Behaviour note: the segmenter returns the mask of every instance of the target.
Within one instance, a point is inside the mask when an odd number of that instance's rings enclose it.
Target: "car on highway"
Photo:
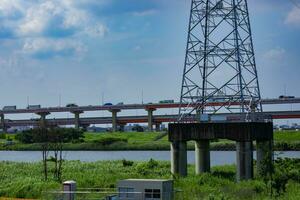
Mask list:
[[[174,103],[174,100],[162,100],[158,102],[161,104]]]
[[[295,98],[295,96],[291,96],[281,95],[280,94],[279,99],[291,99]]]
[[[116,104],[118,105],[124,105],[124,103],[123,102],[119,102],[119,103]]]
[[[79,106],[74,103],[70,103],[65,106],[67,107],[77,107]]]
[[[114,104],[110,103],[105,103],[104,106],[112,106]]]

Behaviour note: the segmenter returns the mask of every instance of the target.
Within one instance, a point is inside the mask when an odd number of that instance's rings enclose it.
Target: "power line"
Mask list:
[[[294,0],[290,0],[290,2],[298,8],[300,9],[300,5],[298,1]]]

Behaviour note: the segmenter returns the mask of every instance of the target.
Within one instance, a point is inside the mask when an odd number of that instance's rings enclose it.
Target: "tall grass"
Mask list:
[[[260,180],[255,180],[238,183],[235,182],[235,165],[213,167],[212,173],[208,174],[194,175],[194,165],[188,165],[189,175],[185,178],[173,177],[169,171],[170,167],[169,162],[160,162],[152,160],[145,162],[130,162],[124,161],[102,161],[90,163],[77,161],[67,161],[64,163],[63,180],[76,180],[79,188],[115,188],[118,180],[129,178],[165,178],[167,179],[174,178],[175,188],[182,191],[177,200],[203,199],[270,199],[268,185]],[[24,198],[39,198],[43,197],[45,191],[61,189],[61,184],[51,180],[44,182],[41,170],[41,163],[26,163],[0,162],[0,196]],[[288,182],[286,192],[276,199],[299,199],[300,195],[300,180],[294,180],[290,179]],[[299,166],[291,166],[291,164],[287,163],[291,171],[300,177]]]

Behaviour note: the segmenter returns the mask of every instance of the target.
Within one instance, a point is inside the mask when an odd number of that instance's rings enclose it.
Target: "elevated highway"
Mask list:
[[[298,111],[280,111],[264,112],[263,115],[269,116],[273,119],[295,119],[300,118],[300,110]],[[80,118],[80,126],[87,126],[93,124],[112,124],[112,117],[89,117],[87,118]],[[123,125],[130,123],[148,123],[148,115],[142,116],[121,116],[117,117],[117,123]],[[19,126],[38,126],[40,122],[40,118],[35,119],[21,120],[5,120],[5,124],[10,127]],[[47,119],[47,124],[52,126],[67,125],[75,125],[77,121],[73,118],[60,118],[56,119]],[[153,115],[153,123],[157,125],[166,122],[174,122],[178,119],[178,115]],[[244,116],[243,114],[237,113],[233,114],[225,113],[223,114],[218,114],[214,116],[221,116],[225,118],[229,121],[234,121]],[[196,116],[191,116],[192,118]]]
[[[65,107],[51,107],[32,109],[22,109],[0,110],[0,114],[1,120],[0,127],[5,130],[6,128],[16,126],[45,126],[46,124],[51,125],[75,125],[76,129],[82,126],[87,126],[91,124],[111,124],[114,131],[118,130],[118,126],[123,126],[128,123],[148,123],[148,129],[153,131],[153,125],[159,126],[158,125],[164,122],[173,122],[177,120],[177,115],[154,115],[153,112],[158,109],[179,108],[181,103],[160,103],[154,104],[151,103],[147,104],[129,104],[105,106],[87,106]],[[266,112],[263,114],[270,116],[274,119],[283,119],[300,118],[300,111],[276,111],[272,112]],[[260,101],[264,105],[295,104],[300,103],[300,98],[284,98],[282,99],[264,99]],[[145,116],[129,116],[121,117],[117,116],[118,112],[125,110],[133,110],[135,109],[144,109],[149,113]],[[92,111],[108,111],[112,113],[112,117],[103,117],[81,118],[80,114]],[[6,115],[15,114],[25,114],[28,113],[40,115],[40,119],[10,120]],[[46,119],[47,115],[59,112],[69,112],[74,114],[74,118]],[[227,119],[228,120],[236,120],[241,118],[241,114],[226,114]],[[206,106],[219,106],[229,104],[226,102],[209,102]],[[230,105],[241,105],[237,102],[231,102]],[[189,105],[183,105],[193,107],[197,104],[191,104]],[[224,117],[225,114],[217,114]],[[195,116],[191,116],[191,120],[195,118]],[[245,104],[249,104],[249,102],[245,102]]]
[[[26,109],[4,110],[0,110],[0,114],[15,114],[36,113],[34,114],[43,113],[67,112],[77,112],[100,111],[123,110],[145,109],[144,110],[154,109],[174,108],[178,108],[180,107],[180,103],[151,103],[147,104],[134,104],[114,105],[108,106],[92,105],[88,106],[68,107],[49,107],[34,109]],[[284,99],[284,98],[280,99],[279,98],[275,99],[265,99],[261,100],[262,105],[285,104],[295,104],[300,103],[300,98],[288,98]],[[208,105],[206,106],[212,106],[212,107],[216,106],[229,105],[239,105],[242,103],[237,102],[233,102],[229,103],[225,102],[210,102],[206,104]],[[183,104],[183,106],[188,106],[193,107],[197,105],[195,104]],[[250,103],[246,101],[245,104],[247,105]]]

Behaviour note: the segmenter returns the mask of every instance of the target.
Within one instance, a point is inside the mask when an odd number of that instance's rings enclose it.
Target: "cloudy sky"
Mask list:
[[[28,97],[30,104],[41,104],[45,106],[54,106],[59,104],[59,97],[61,93],[61,104],[73,102],[82,105],[98,104],[102,103],[102,94],[105,102],[113,102],[138,103],[142,101],[142,90],[145,102],[154,102],[164,99],[178,99],[179,97],[186,41],[190,0],[17,0],[0,0],[0,85],[1,95],[0,106],[11,105],[26,106]],[[289,95],[300,96],[299,86],[300,82],[300,0],[298,7],[291,3],[299,0],[248,0],[251,18],[254,43],[262,95],[264,97],[277,97],[285,92]]]

